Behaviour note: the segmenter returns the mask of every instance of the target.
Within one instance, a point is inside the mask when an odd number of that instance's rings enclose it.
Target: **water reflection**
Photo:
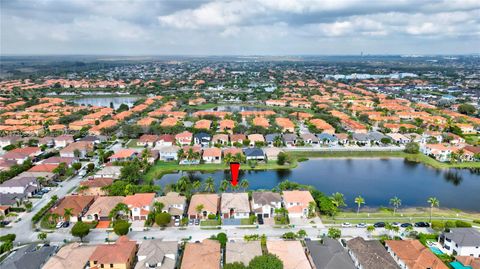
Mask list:
[[[455,186],[459,186],[463,179],[461,175],[457,172],[459,171],[452,170],[448,170],[450,171],[445,172],[444,177],[446,181],[451,183]]]

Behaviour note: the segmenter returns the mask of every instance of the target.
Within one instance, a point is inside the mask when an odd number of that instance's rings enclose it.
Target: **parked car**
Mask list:
[[[259,215],[257,219],[258,224],[263,225],[264,223],[263,216]]]
[[[400,226],[404,228],[409,227],[413,226],[412,225],[411,223],[402,223]]]
[[[199,219],[195,219],[194,223],[196,224],[194,225],[198,225],[196,226],[200,225],[200,220]]]
[[[178,227],[180,224],[180,219],[176,218],[174,222],[174,226]]]
[[[394,222],[393,221],[392,226],[396,227],[400,227],[401,223],[398,222]]]
[[[429,223],[425,222],[417,222],[413,225],[416,227],[430,227]]]
[[[367,227],[366,223],[359,223],[355,225],[357,226],[355,227],[360,228],[366,228]]]
[[[63,227],[64,222],[62,221],[61,221],[57,223],[56,228],[58,229]]]
[[[86,170],[80,170],[78,174],[79,176],[83,177],[87,174]]]
[[[192,226],[194,225],[194,219],[190,219],[189,221],[189,225]]]
[[[65,221],[62,226],[64,228],[65,228],[69,227],[70,223],[69,221]]]
[[[376,224],[375,222],[373,226],[377,228],[380,228],[385,227],[385,222],[377,222]]]
[[[347,228],[348,227],[352,227],[352,224],[347,222],[345,222],[341,224],[341,227]]]

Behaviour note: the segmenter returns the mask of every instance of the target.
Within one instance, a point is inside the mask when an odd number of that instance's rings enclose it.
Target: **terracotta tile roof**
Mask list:
[[[449,269],[446,265],[427,248],[421,244],[419,240],[388,240],[384,242],[396,255],[396,256],[406,264],[409,269],[422,269],[426,268],[437,269]]]
[[[196,207],[201,204],[204,206],[204,211],[211,212],[217,212],[219,207],[220,197],[216,194],[196,194],[192,196],[189,207],[188,211],[188,215],[195,215],[197,214]]]
[[[59,166],[58,164],[37,164],[28,170],[28,172],[53,172],[53,170]]]
[[[151,205],[153,202],[155,195],[155,193],[137,193],[133,195],[129,195],[125,197],[124,202],[127,205],[133,207],[138,207],[138,208]]]
[[[214,147],[212,148],[208,148],[204,149],[203,153],[203,157],[220,157],[222,153],[221,149]]]
[[[135,150],[131,149],[123,149],[119,151],[110,156],[110,159],[123,159],[128,158],[132,156],[137,154],[137,152]]]
[[[303,247],[299,241],[267,241],[267,246],[268,252],[272,254],[277,255],[279,259],[284,263],[284,269],[311,269],[310,264],[304,252]]]
[[[54,213],[58,214],[61,216],[65,215],[64,214],[64,209],[72,209],[72,212],[74,216],[78,216],[87,207],[94,201],[94,197],[92,196],[87,196],[69,195],[71,196],[66,196],[62,199],[60,201],[56,206],[51,209],[51,212]]]
[[[130,263],[129,259],[134,257],[137,248],[136,241],[130,241],[127,236],[122,236],[113,244],[106,244],[97,246],[97,247],[90,257],[89,261],[97,261],[97,264],[125,264]]]
[[[96,179],[91,179],[80,182],[81,187],[82,186],[92,187],[102,187],[110,185],[113,183],[113,179],[111,178],[94,178]]]
[[[181,269],[220,269],[220,243],[217,241],[207,239],[200,243],[187,243],[185,249],[182,261]]]
[[[212,122],[212,121],[204,119],[200,120],[195,123],[195,128],[198,129],[210,129]]]

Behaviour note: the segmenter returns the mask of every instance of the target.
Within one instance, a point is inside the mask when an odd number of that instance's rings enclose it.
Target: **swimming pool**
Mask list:
[[[455,262],[451,262],[450,265],[455,269],[470,269],[473,267],[467,266],[465,266],[461,263],[457,261],[453,261]]]
[[[435,247],[430,247],[431,250],[434,254],[439,255],[443,254],[443,253],[439,248]]]

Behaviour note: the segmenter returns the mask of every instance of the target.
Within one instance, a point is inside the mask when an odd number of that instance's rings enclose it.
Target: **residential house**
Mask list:
[[[460,256],[470,256],[480,258],[480,232],[474,228],[451,228],[449,232],[444,232],[439,238],[439,242],[445,249],[447,254],[451,255]]]
[[[20,141],[22,141],[22,137],[20,136],[2,136],[4,137],[0,137],[0,148],[3,148],[7,146],[15,144]]]
[[[266,144],[269,146],[274,146],[276,141],[280,140],[281,141],[282,141],[281,136],[281,134],[275,133],[271,134],[267,134],[265,137]]]
[[[391,133],[387,135],[394,143],[401,144],[406,144],[410,142],[412,140],[406,136],[406,135],[398,133]]]
[[[178,160],[178,152],[180,149],[180,147],[174,145],[172,146],[164,146],[158,149],[159,153],[159,159],[163,161],[174,161]]]
[[[191,199],[188,210],[188,215],[190,219],[206,219],[210,215],[215,215],[218,213],[220,202],[220,197],[216,194],[194,194]]]
[[[9,151],[4,154],[4,155],[0,156],[0,160],[9,161],[14,161],[18,164],[22,164],[28,159],[32,160],[33,161],[37,156],[41,154],[41,149],[38,147],[26,147],[22,148],[16,148]]]
[[[449,267],[444,264],[431,250],[425,247],[420,241],[416,240],[385,240],[385,246],[388,252],[401,268],[408,269],[424,268],[437,269],[448,269]]]
[[[42,267],[47,261],[50,257],[54,255],[57,249],[57,246],[43,245],[31,244],[26,245],[15,249],[13,252],[6,256],[4,260],[0,262],[0,268],[7,269],[37,269]]]
[[[264,218],[269,218],[275,216],[275,210],[281,208],[282,199],[281,194],[268,191],[264,192],[253,192],[252,197],[252,210],[257,216],[261,216]]]
[[[450,161],[452,153],[454,153],[458,152],[460,148],[453,146],[446,145],[442,144],[421,144],[420,149],[420,151],[424,154],[432,157],[441,162],[445,162]]]
[[[90,206],[88,210],[85,214],[84,220],[85,222],[102,221],[108,221],[112,219],[109,216],[110,212],[114,209],[117,204],[123,203],[124,197],[122,196],[101,196],[96,198],[94,202]]]
[[[320,130],[324,133],[326,133],[332,135],[335,133],[335,128],[331,125],[322,119],[312,119],[308,121],[310,122],[309,123],[314,126],[316,130]]]
[[[48,260],[42,268],[45,269],[64,269],[85,268],[87,265],[90,257],[95,250],[97,246],[95,245],[82,244],[80,243],[74,242],[65,245],[53,256]]]
[[[232,120],[226,119],[219,121],[219,132],[226,132],[231,133],[233,130],[235,126],[235,122]]]
[[[202,119],[195,122],[194,128],[196,129],[209,130],[211,128],[212,122],[211,120]]]
[[[243,152],[246,157],[246,160],[254,160],[261,161],[265,160],[265,155],[262,149],[260,148],[246,148],[242,150],[244,151]]]
[[[79,194],[83,195],[98,196],[103,196],[109,194],[103,188],[112,184],[114,179],[110,178],[93,178],[83,181],[81,181],[80,184],[81,187],[79,191]]]
[[[227,242],[226,247],[225,262],[226,264],[235,263],[241,263],[247,267],[252,259],[258,256],[262,256],[262,251],[261,246],[259,241],[251,241],[249,242]]]
[[[137,245],[135,241],[131,241],[127,236],[120,236],[114,244],[104,244],[97,246],[92,254],[89,259],[89,267],[92,269],[108,268],[119,269],[132,269],[134,265],[136,256],[135,255],[137,251]]]
[[[212,142],[214,145],[219,144],[223,145],[227,145],[229,141],[229,138],[227,134],[215,134],[214,136],[213,134]]]
[[[390,254],[386,250],[382,244],[377,240],[369,240],[367,241],[361,237],[357,237],[348,241],[347,242],[347,246],[348,252],[354,262],[356,269],[398,269],[400,268]]]
[[[71,143],[59,151],[61,157],[68,157],[85,158],[87,155],[87,153],[93,150],[93,142],[89,141],[79,141]]]
[[[181,146],[187,146],[191,144],[193,138],[193,134],[187,131],[183,131],[185,132],[180,133],[175,136],[176,143],[180,145]]]
[[[109,159],[111,162],[120,161],[128,161],[132,160],[136,157],[138,153],[136,150],[132,149],[121,149],[109,157]]]
[[[311,145],[316,146],[314,145],[319,145],[320,141],[320,139],[315,135],[311,133],[304,133],[300,135],[301,140],[307,145]]]
[[[155,239],[157,240],[145,240],[140,243],[137,254],[137,261],[135,269],[146,269],[150,268],[163,269],[175,269],[176,264],[178,255],[178,243],[175,241],[166,241]]]
[[[159,136],[155,135],[145,134],[141,136],[140,137],[137,141],[137,146],[144,147],[154,147],[156,143],[159,139]]]
[[[102,178],[110,178],[114,180],[118,179],[120,178],[122,166],[105,166],[100,170],[95,173],[93,177],[95,178],[93,179]]]
[[[18,194],[21,199],[28,198],[26,197],[31,197],[37,193],[41,188],[40,184],[36,177],[24,177],[19,175],[4,182],[0,185],[0,194]]]
[[[242,134],[231,134],[230,136],[230,140],[232,144],[236,143],[243,144],[244,141],[248,139],[247,138],[246,135]]]
[[[267,159],[267,160],[271,160],[273,161],[277,160],[279,153],[283,152],[284,151],[280,149],[275,147],[266,147],[268,148],[263,148],[264,153]]]
[[[471,256],[457,256],[455,257],[456,261],[454,262],[460,263],[463,267],[458,266],[458,268],[475,269],[480,269],[480,258],[476,258]]]
[[[155,196],[155,193],[137,193],[133,195],[129,195],[125,197],[123,203],[127,205],[130,211],[130,218],[135,221],[136,220],[146,220],[148,215],[153,209],[153,204]]]
[[[217,164],[222,162],[222,153],[221,149],[215,147],[213,148],[207,148],[203,150],[203,154],[202,158],[205,163],[217,163]]]
[[[220,269],[221,267],[220,242],[208,239],[206,239],[201,242],[191,243],[186,244],[180,269]]]
[[[155,147],[160,148],[158,147],[171,146],[175,143],[175,137],[174,135],[164,134],[165,135],[160,135],[157,140],[156,143]]]
[[[73,137],[73,135],[60,135],[62,136],[58,136],[53,139],[54,141],[54,143],[57,148],[61,148],[65,147],[71,143],[72,143],[75,141]]]
[[[222,218],[227,219],[229,218],[236,219],[248,218],[251,212],[249,200],[248,193],[222,193],[221,198],[221,207],[220,211],[222,215]]]
[[[207,133],[201,132],[194,135],[194,144],[196,145],[200,145],[203,147],[208,147],[211,141],[212,137]]]
[[[267,243],[267,248],[269,253],[277,256],[283,263],[283,269],[312,269],[309,261],[306,255],[303,247],[300,241],[273,241],[269,240]]]
[[[292,147],[296,145],[298,138],[296,134],[292,134],[288,133],[282,135],[283,143],[288,147]]]
[[[295,125],[290,119],[286,118],[276,118],[275,121],[278,126],[282,129],[282,133],[283,132],[293,133],[295,130]]]
[[[300,218],[304,217],[304,218],[308,217],[309,213],[309,207],[310,203],[314,203],[314,199],[309,191],[295,190],[290,191],[283,191],[282,195],[284,206],[288,210],[288,214],[290,218]]]
[[[330,145],[330,146],[339,144],[338,143],[338,138],[334,135],[327,133],[319,133],[321,134],[317,134],[316,136],[321,144],[326,145]],[[348,141],[348,136],[347,139]]]
[[[338,240],[333,239],[326,237],[319,241],[314,241],[310,240],[305,242],[306,247],[316,269],[356,269],[355,265],[345,249]]]
[[[74,157],[65,157],[54,156],[50,157],[41,161],[42,164],[53,164],[58,165],[62,163],[64,163],[69,167],[71,167],[73,163],[79,162],[78,161],[78,159]]]
[[[178,217],[178,218],[182,217],[186,208],[186,197],[176,192],[170,192],[165,195],[166,196],[161,196],[156,198],[155,201],[158,202],[162,203],[164,206],[162,210],[162,212],[164,212],[168,213],[172,216]]]
[[[223,154],[224,158],[229,155],[233,156],[237,156],[238,154],[243,155],[243,153],[242,149],[238,148],[227,148],[223,149]]]
[[[249,144],[251,147],[259,145],[263,145],[265,144],[265,140],[262,134],[250,134],[249,136],[248,134],[248,139],[250,142],[250,144]]]
[[[91,196],[67,195],[59,201],[57,203],[54,207],[50,209],[51,214],[52,213],[58,214],[62,220],[66,220],[64,215],[66,209],[70,210],[72,215],[69,219],[70,222],[74,222],[81,221],[83,217],[89,208],[93,203],[96,197]]]

